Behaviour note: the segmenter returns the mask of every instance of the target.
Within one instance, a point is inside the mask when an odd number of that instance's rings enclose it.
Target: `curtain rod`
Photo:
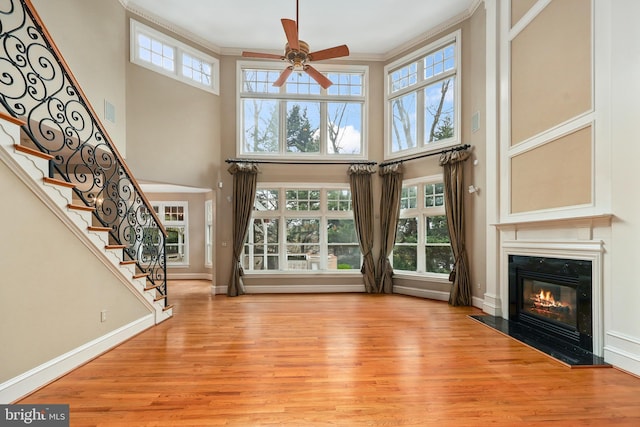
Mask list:
[[[315,161],[297,161],[275,160],[242,159],[237,159],[226,159],[225,162],[228,163],[244,163],[267,164],[284,164],[307,165],[340,165],[349,164],[372,165],[376,165],[377,163],[373,161],[333,161],[327,162]]]
[[[379,167],[383,167],[389,165],[400,163],[421,158],[427,157],[444,154],[444,153],[458,151],[465,150],[471,147],[468,143],[460,146],[444,149],[438,152],[423,154],[403,159],[383,162],[379,164]]]

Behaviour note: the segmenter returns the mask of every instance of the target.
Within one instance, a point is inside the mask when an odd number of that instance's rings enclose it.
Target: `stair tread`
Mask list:
[[[62,180],[54,178],[44,177],[43,180],[44,182],[49,184],[56,185],[69,188],[75,188],[75,184]]]
[[[159,288],[163,286],[162,284],[158,285],[150,286],[144,288],[145,291],[149,291]]]
[[[149,276],[149,273],[139,273],[141,274],[136,274],[132,277],[135,279],[136,279]]]
[[[129,265],[136,264],[137,261],[135,260],[128,260],[124,261],[122,261],[121,260],[120,265]]]
[[[171,305],[165,306],[163,309],[163,311],[167,311],[173,308],[174,306],[172,303]]]
[[[54,156],[48,154],[32,148],[18,144],[14,144],[14,147],[16,151],[20,152],[44,159],[46,160],[50,160],[54,159]]]
[[[106,245],[105,248],[108,249],[124,249],[127,247],[124,245]]]
[[[90,226],[89,225],[88,230],[93,231],[104,231],[108,232],[112,230],[111,229],[110,227],[92,226]]]
[[[154,302],[156,302],[160,301],[164,299],[166,299],[166,295],[162,295],[157,297],[154,299]]]
[[[68,204],[67,206],[69,209],[85,211],[95,211],[95,207],[88,206],[84,205],[72,204]]]
[[[19,126],[24,126],[27,124],[24,120],[14,117],[3,111],[0,111],[0,119],[4,120]]]

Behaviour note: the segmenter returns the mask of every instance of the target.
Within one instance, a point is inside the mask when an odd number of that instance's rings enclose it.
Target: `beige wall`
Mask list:
[[[551,1],[511,42],[511,144],[514,145],[590,110],[592,106],[591,27],[590,1],[578,0]]]
[[[0,247],[0,304],[0,340],[2,347],[0,354],[0,383],[10,379],[150,314],[150,310],[60,221],[4,164],[0,161],[0,186],[3,197],[3,205],[12,209],[0,209],[0,221],[5,224]],[[107,322],[101,322],[101,310],[107,310]]]
[[[593,137],[591,127],[587,127],[512,158],[511,163],[511,212],[515,213],[582,205],[592,203],[592,145]]]
[[[537,2],[539,0],[518,0],[511,3],[511,26],[515,25]]]
[[[219,96],[180,82],[127,61],[126,66],[126,95],[128,122],[127,131],[128,151],[127,162],[137,179],[185,185],[203,188],[214,188],[220,164],[220,145],[221,102]],[[216,54],[155,26],[159,30],[212,56]],[[135,16],[136,20],[153,27],[155,25]],[[126,19],[126,36],[128,41],[129,20]]]
[[[116,0],[67,0],[63,1],[33,0],[33,4],[82,89],[120,154],[126,157],[127,153],[126,137],[127,123],[125,88],[125,65],[127,61],[128,43],[125,31],[125,12],[121,4]],[[104,107],[105,99],[115,107],[115,124],[104,119]]]
[[[593,106],[592,83],[591,2],[580,0],[552,1],[516,35],[511,43],[511,62],[510,145],[515,146],[534,137],[535,146],[510,158],[510,213],[523,213],[592,203],[593,174],[592,149],[592,131],[565,132],[570,134],[563,137],[546,137],[544,132],[549,132],[590,111]],[[520,3],[511,1],[514,6],[521,7]]]

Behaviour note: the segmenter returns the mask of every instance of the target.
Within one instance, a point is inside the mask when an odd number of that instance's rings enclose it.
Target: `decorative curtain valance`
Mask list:
[[[252,163],[234,163],[228,168],[228,172],[233,175],[233,221],[232,225],[233,239],[233,262],[231,274],[227,290],[227,296],[237,296],[245,293],[242,277],[244,274],[241,258],[244,242],[247,233],[256,195],[257,175],[259,170],[257,165]]]

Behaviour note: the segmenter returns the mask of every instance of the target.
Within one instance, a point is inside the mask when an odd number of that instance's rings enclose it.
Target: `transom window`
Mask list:
[[[385,124],[386,143],[385,158],[399,157],[426,151],[437,150],[460,143],[459,129],[460,89],[459,85],[460,53],[460,32],[458,31],[386,66],[385,73],[387,77],[385,82],[386,102],[385,106],[386,116]]]
[[[280,187],[262,184],[256,191],[253,215],[245,245],[243,259],[243,268],[247,271],[335,271],[339,270],[356,271],[360,269],[362,260],[353,217],[351,194],[349,188],[331,186],[313,187]]]
[[[334,83],[325,90],[306,73],[293,72],[281,87],[274,87],[273,83],[278,79],[282,70],[282,64],[248,62],[239,62],[239,110],[238,155],[253,157],[264,156],[290,158],[334,158],[338,156],[357,159],[366,157],[365,135],[367,67],[315,65]]]
[[[403,187],[401,199],[401,211],[396,232],[396,241],[391,259],[394,270],[413,273],[423,273],[429,275],[448,275],[453,267],[453,255],[451,250],[444,205],[444,185],[438,181],[441,177],[432,177],[419,180],[407,181]]]
[[[162,68],[173,73],[175,66],[175,49],[171,46],[165,44],[158,40],[154,39],[147,35],[140,32],[137,36],[137,41],[139,48],[139,58],[143,61],[145,61]]]
[[[214,58],[171,37],[132,19],[130,23],[130,58],[131,62],[193,86],[217,94],[219,93],[219,61]]]

